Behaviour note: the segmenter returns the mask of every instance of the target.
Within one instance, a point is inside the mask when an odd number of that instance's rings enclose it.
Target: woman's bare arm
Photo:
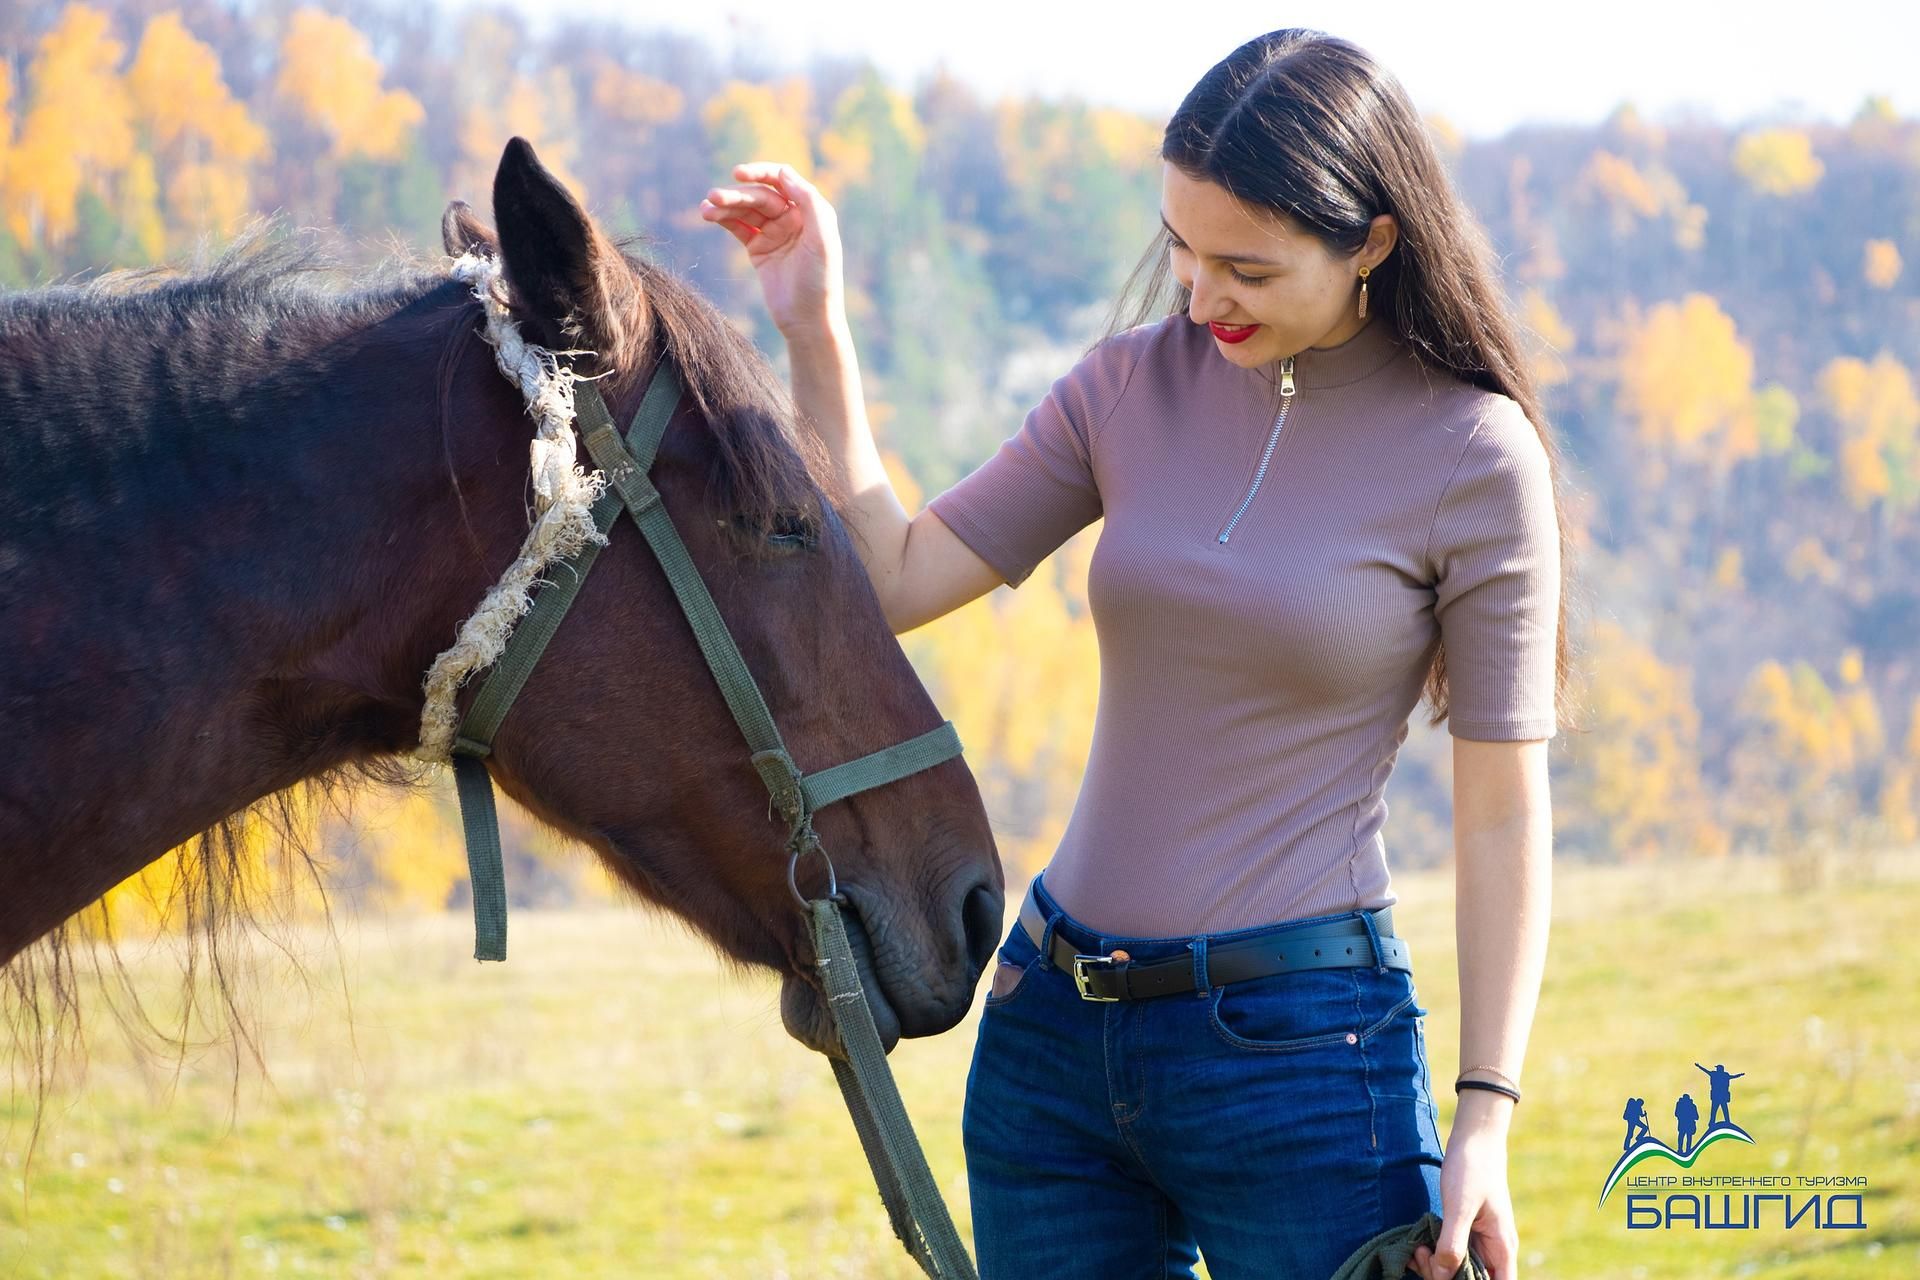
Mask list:
[[[1000,575],[929,511],[909,516],[888,479],[866,415],[855,348],[845,316],[840,243],[832,205],[790,166],[756,161],[733,169],[742,185],[712,188],[700,209],[703,218],[721,224],[747,248],[774,321],[788,343],[795,405],[824,442],[850,504],[841,512],[892,630],[898,635],[953,610],[1001,584]]]

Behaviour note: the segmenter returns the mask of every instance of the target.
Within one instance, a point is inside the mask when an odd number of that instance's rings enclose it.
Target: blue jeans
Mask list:
[[[1206,984],[1203,946],[1355,916],[1352,912],[1197,938],[1152,939],[1099,935],[1064,913],[1041,885],[1035,892],[1050,929],[1088,955],[1124,948],[1139,962],[1192,955],[1199,991],[1116,1003],[1087,1002],[1016,921],[998,955],[1023,971],[1016,985],[986,1000],[967,1086],[962,1131],[981,1280],[1156,1280],[1190,1277],[1201,1253],[1214,1280],[1323,1280],[1374,1234],[1441,1210],[1439,1177],[1443,1151],[1427,1066],[1423,1018],[1409,971],[1367,965],[1296,971],[1219,986]]]

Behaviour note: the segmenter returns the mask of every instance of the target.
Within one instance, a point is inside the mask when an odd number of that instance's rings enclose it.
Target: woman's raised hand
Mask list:
[[[845,319],[841,248],[835,211],[817,189],[789,165],[771,162],[737,164],[732,171],[737,185],[712,187],[700,206],[700,217],[725,227],[746,249],[774,323],[788,339],[816,332]]]

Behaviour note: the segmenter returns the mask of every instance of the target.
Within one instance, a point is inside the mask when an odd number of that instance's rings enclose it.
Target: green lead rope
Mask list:
[[[818,967],[830,1010],[848,1057],[832,1059],[834,1071],[889,1215],[894,1232],[925,1273],[936,1280],[976,1280],[976,1272],[936,1186],[895,1084],[863,991],[837,902],[820,898],[809,903],[810,921]]]

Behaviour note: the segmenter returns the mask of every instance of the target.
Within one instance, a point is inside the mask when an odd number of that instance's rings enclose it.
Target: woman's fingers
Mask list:
[[[714,187],[707,194],[707,200],[721,208],[733,211],[755,213],[768,220],[779,217],[796,203],[771,187],[759,183],[736,187]]]
[[[709,221],[716,222],[725,229],[744,246],[751,246],[753,242],[761,234],[758,230],[745,224],[736,218],[712,216],[715,212],[711,206],[703,204],[701,211],[702,217]]]
[[[763,229],[770,219],[753,208],[717,202],[711,196],[701,202],[700,213],[704,220],[722,222],[736,222],[757,230]]]
[[[835,212],[815,186],[790,165],[776,162],[757,161],[735,165],[733,172],[736,179],[743,182],[764,184],[793,205],[800,208],[807,219],[822,227],[833,226]]]

